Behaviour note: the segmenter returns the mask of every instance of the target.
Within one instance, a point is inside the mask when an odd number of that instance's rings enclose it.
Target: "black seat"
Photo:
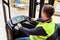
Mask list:
[[[59,26],[58,31],[58,40],[60,40],[60,24],[57,26]]]
[[[56,24],[56,28],[55,31],[52,36],[48,37],[47,40],[60,40],[60,24]]]

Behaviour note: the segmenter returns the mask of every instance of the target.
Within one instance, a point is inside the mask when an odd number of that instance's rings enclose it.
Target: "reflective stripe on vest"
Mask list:
[[[51,36],[54,32],[55,27],[55,23],[53,21],[49,23],[43,22],[45,23],[41,22],[36,26],[36,28],[42,26],[45,31],[48,35],[46,36],[37,36],[33,35],[35,36],[31,35],[30,36],[30,40],[42,40],[47,38]]]

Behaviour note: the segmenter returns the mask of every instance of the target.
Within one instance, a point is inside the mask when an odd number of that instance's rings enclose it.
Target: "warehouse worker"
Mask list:
[[[54,6],[48,5],[50,4],[45,4],[42,9],[41,18],[44,20],[40,22],[35,26],[37,27],[30,29],[23,27],[22,26],[20,23],[17,24],[18,28],[23,32],[28,35],[29,35],[30,39],[31,40],[44,40],[51,36],[54,32],[55,28],[55,24],[52,19],[52,15],[53,15],[55,11],[53,7]],[[39,20],[40,20],[40,19],[39,18]]]

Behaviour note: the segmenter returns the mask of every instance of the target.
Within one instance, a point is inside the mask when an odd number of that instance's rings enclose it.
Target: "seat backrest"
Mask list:
[[[60,40],[60,24],[58,24],[58,40]]]
[[[46,39],[49,40],[55,40],[59,39],[60,31],[60,24],[56,24],[56,28],[54,33],[53,34],[53,35]]]

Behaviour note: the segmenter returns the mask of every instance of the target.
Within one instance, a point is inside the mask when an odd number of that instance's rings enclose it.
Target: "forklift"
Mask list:
[[[18,30],[17,25],[17,23],[21,23],[23,27],[30,28],[28,29],[34,28],[35,28],[35,27],[37,24],[38,23],[34,24],[34,22],[30,21],[31,22],[27,21],[32,19],[30,18],[35,18],[36,10],[36,6],[39,5],[40,5],[40,7],[39,18],[41,18],[40,14],[41,16],[41,11],[44,4],[44,1],[46,0],[40,0],[40,2],[37,2],[37,0],[30,0],[29,5],[29,17],[24,15],[22,15],[11,18],[10,5],[9,0],[5,1],[7,0],[2,0],[3,9],[4,13],[4,16],[6,28],[7,36],[8,40],[15,40],[17,38],[26,37],[30,37],[22,32],[23,31]],[[60,25],[58,24],[56,25],[58,25],[57,29],[53,35],[50,37],[46,39],[48,40],[60,40],[60,33],[59,35],[60,31]],[[8,8],[7,11],[8,9],[9,19],[10,20],[7,20],[6,7],[5,6],[9,7]],[[48,4],[54,5],[52,4],[54,4],[54,0],[49,0]]]

